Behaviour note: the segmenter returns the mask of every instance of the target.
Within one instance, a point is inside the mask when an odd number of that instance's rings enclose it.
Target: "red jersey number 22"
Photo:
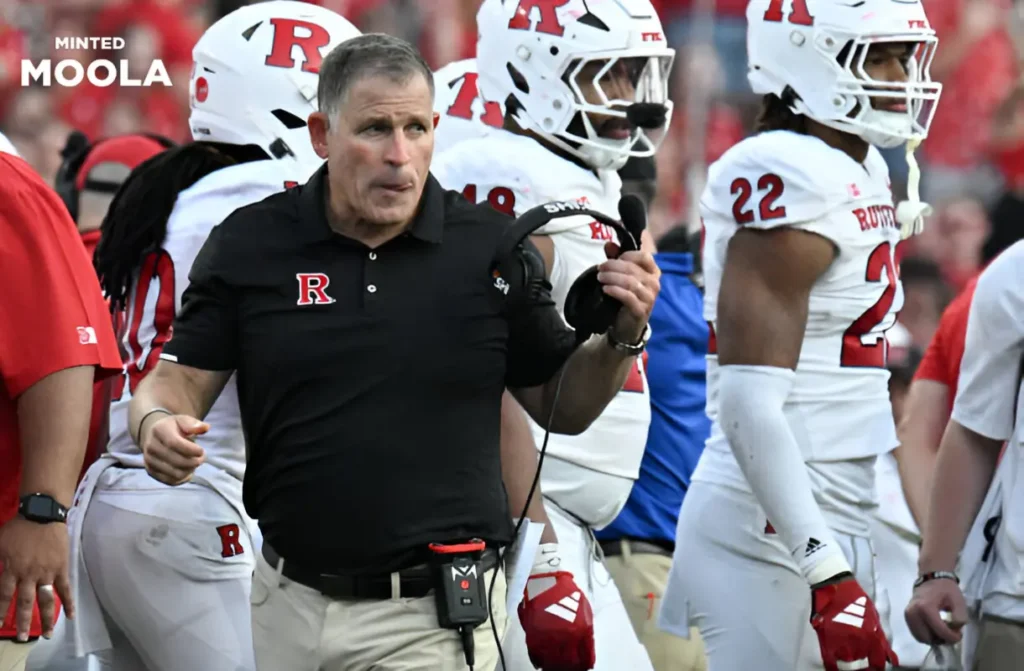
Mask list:
[[[879,299],[850,326],[843,335],[840,363],[842,367],[869,367],[880,368],[885,367],[887,357],[885,337],[884,333],[874,331],[886,317],[892,307],[894,301],[898,276],[898,267],[894,259],[894,251],[890,242],[884,242],[874,249],[868,259],[865,275],[865,280],[869,282],[880,282],[884,279],[887,283]],[[875,333],[875,342],[864,344],[864,337]]]

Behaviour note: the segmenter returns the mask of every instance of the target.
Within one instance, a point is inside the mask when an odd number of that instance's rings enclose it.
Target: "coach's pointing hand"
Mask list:
[[[177,486],[190,480],[195,469],[204,462],[205,455],[204,450],[193,442],[194,437],[206,433],[209,429],[209,425],[195,418],[185,415],[174,415],[147,422],[140,439],[147,472],[154,478],[168,485]]]

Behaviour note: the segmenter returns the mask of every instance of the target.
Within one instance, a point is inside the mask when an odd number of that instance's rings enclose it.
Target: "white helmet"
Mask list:
[[[668,97],[668,76],[676,52],[666,46],[662,25],[649,0],[484,0],[477,17],[478,30],[477,61],[481,96],[504,105],[510,97],[516,102],[507,111],[522,129],[529,130],[596,169],[618,170],[632,156],[652,156],[660,145],[671,118],[672,104]],[[636,93],[632,100],[610,99],[598,82],[625,58]],[[587,113],[629,120],[630,137],[621,139],[602,138]],[[585,65],[596,62],[602,66],[591,82],[602,100],[598,105],[585,101],[581,86],[580,75]],[[647,132],[656,128],[661,132],[655,138]]]
[[[836,130],[856,135],[879,147],[894,147],[908,140],[919,142],[927,135],[942,87],[931,80],[930,67],[938,41],[928,22],[920,0],[862,0],[858,2],[835,0],[751,0],[747,6],[749,67],[748,78],[754,93],[782,96],[788,87],[796,94],[791,109]],[[907,66],[907,82],[899,83],[873,80],[864,68],[870,45],[879,44],[906,43],[915,45]],[[871,98],[887,98],[906,103],[905,112],[872,108]]]
[[[275,0],[242,7],[217,21],[202,36],[193,49],[193,66],[190,84],[190,125],[193,139],[237,145],[259,145],[270,157],[296,162],[306,173],[311,173],[323,163],[313,150],[306,125],[309,114],[318,110],[317,93],[319,67],[323,57],[339,44],[362,33],[349,22],[331,11],[308,3],[288,0]]]

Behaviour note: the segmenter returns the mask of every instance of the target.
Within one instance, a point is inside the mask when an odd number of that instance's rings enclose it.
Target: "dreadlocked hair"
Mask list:
[[[771,93],[764,96],[762,100],[762,106],[755,124],[755,132],[759,133],[770,131],[785,130],[800,133],[806,133],[806,117],[791,110],[792,106],[798,98],[797,93],[788,85],[783,91],[781,96]]]
[[[160,247],[166,235],[167,223],[179,193],[188,188],[207,175],[221,168],[240,163],[239,159],[212,143],[193,142],[168,149],[146,160],[135,168],[115,195],[101,225],[101,236],[94,255],[94,264],[102,289],[110,301],[111,313],[117,313],[125,308],[132,282],[147,255]]]

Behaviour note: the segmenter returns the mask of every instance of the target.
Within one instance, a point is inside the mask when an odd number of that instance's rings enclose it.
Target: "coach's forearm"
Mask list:
[[[544,507],[539,479],[532,497],[526,506],[526,500],[537,473],[539,462],[537,449],[524,411],[509,393],[505,392],[502,399],[501,448],[502,474],[512,515],[517,516],[523,513],[525,504],[527,518],[533,522],[546,525],[540,540],[544,543],[556,543],[557,538]]]
[[[95,366],[77,366],[53,373],[30,387],[16,399],[22,459],[20,494],[41,493],[51,496],[64,506],[70,507],[83,462],[90,426]]]
[[[604,410],[608,404],[623,387],[630,370],[635,363],[635,357],[615,350],[605,334],[591,338],[580,346],[567,361],[564,368],[543,386],[542,420],[533,415],[535,420],[543,425],[554,408],[552,431],[572,435],[583,433]],[[556,399],[559,378],[564,372],[564,379]]]
[[[926,526],[923,532],[923,544],[918,563],[920,572],[953,571],[960,553],[989,488],[997,465],[1001,442],[976,434],[951,419],[942,440],[931,488],[930,503],[926,517]]]

